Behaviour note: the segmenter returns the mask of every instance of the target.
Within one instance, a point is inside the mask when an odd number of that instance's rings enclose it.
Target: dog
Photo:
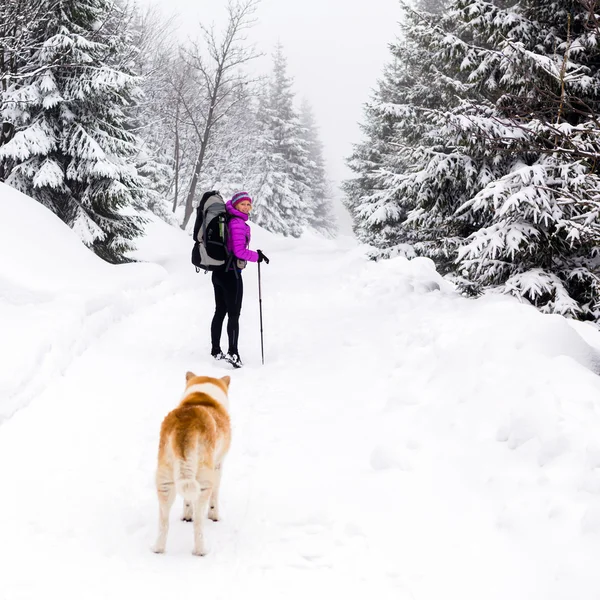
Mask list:
[[[185,392],[179,406],[166,416],[161,425],[156,483],[159,506],[159,531],[157,540],[152,550],[157,553],[164,553],[168,534],[170,510],[178,492],[184,498],[183,520],[193,521],[194,533],[194,555],[202,556],[206,554],[203,526],[207,514],[212,521],[219,521],[219,492],[223,462],[230,446],[231,431],[228,407],[229,375],[218,379],[187,372]]]

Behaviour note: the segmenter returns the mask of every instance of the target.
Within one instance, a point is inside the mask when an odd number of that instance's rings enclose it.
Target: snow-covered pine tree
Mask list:
[[[409,86],[403,83],[403,78],[411,78],[410,71],[416,64],[409,61],[402,63],[394,59],[385,69],[372,100],[365,105],[365,122],[361,125],[364,141],[355,145],[353,153],[348,160],[348,166],[357,176],[343,183],[343,188],[346,194],[345,204],[353,219],[354,232],[359,240],[383,251],[389,255],[407,248],[406,244],[411,240],[407,232],[402,226],[407,217],[407,207],[391,179],[400,175],[406,167],[399,159],[399,152],[395,145],[396,131],[403,122],[402,115],[387,110],[387,106],[400,106],[402,101],[402,91]]]
[[[482,180],[481,188],[460,208],[459,213],[478,226],[459,251],[459,268],[467,289],[476,292],[492,288],[530,301],[542,310],[582,318],[600,318],[600,180],[596,166],[600,153],[600,65],[597,58],[600,53],[599,5],[587,0],[527,0],[514,4],[461,0],[454,5],[454,14],[463,21],[471,47],[459,46],[453,64],[467,64],[468,79],[476,84],[486,102],[463,104],[453,118],[462,120],[465,132],[481,147],[497,154],[494,176]],[[494,48],[482,48],[477,40],[489,40],[493,31]]]
[[[404,219],[394,228],[410,242],[415,253],[434,259],[441,273],[455,273],[458,248],[479,226],[478,220],[457,210],[471,198],[494,176],[502,172],[508,157],[499,152],[495,146],[482,143],[465,124],[469,122],[469,114],[478,106],[489,107],[489,103],[472,77],[469,67],[473,58],[470,53],[486,48],[492,52],[505,29],[500,23],[488,31],[488,36],[473,42],[473,33],[458,12],[451,8],[457,4],[455,0],[449,2],[449,8],[439,14],[440,3],[433,7],[437,12],[429,14],[423,10],[415,11],[405,5],[406,18],[403,23],[403,41],[391,47],[396,60],[404,64],[408,62],[407,77],[402,80],[401,102],[382,105],[381,110],[400,118],[390,143],[393,167],[385,185],[394,189],[405,212]]]
[[[17,78],[10,79],[2,96],[3,119],[13,125],[15,133],[0,149],[0,159],[4,163],[6,182],[32,196],[52,210],[74,229],[93,251],[110,262],[124,261],[132,239],[141,233],[139,217],[123,211],[140,197],[140,184],[133,160],[138,147],[135,138],[129,131],[126,112],[139,95],[138,81],[131,71],[131,58],[134,52],[129,42],[128,21],[120,7],[110,0],[44,0],[40,5],[36,20],[28,24],[28,34],[32,40],[30,57]]]
[[[431,14],[441,14],[449,3],[449,0],[415,0],[415,6],[418,11],[420,11]]]
[[[308,178],[309,194],[305,201],[313,205],[308,220],[308,226],[322,234],[329,237],[335,234],[336,226],[331,197],[331,187],[326,175],[325,161],[323,155],[323,146],[320,140],[317,125],[312,108],[308,100],[304,99],[301,104],[300,113],[300,121],[301,127],[300,134],[304,141],[308,152]]]
[[[376,192],[350,197],[351,207],[360,227],[380,224],[392,234],[378,237],[377,244],[391,252],[395,237],[411,243],[416,252],[434,258],[442,271],[456,273],[467,291],[477,293],[490,288],[527,299],[545,311],[598,318],[598,183],[594,168],[598,154],[598,67],[594,57],[598,54],[597,16],[589,0],[521,0],[453,0],[444,14],[431,17],[408,9],[403,28],[403,41],[393,47],[394,56],[403,66],[406,75],[395,89],[396,98],[390,103],[376,97],[374,131],[383,121],[381,114],[393,115],[393,131],[384,140],[377,160],[370,163],[366,148],[357,172]],[[379,195],[393,200],[376,204]]]
[[[306,202],[310,192],[309,185],[308,151],[300,133],[301,128],[298,115],[294,107],[294,93],[292,89],[292,80],[287,74],[287,62],[280,44],[275,47],[273,69],[269,82],[267,96],[260,101],[257,119],[260,125],[259,149],[260,151],[259,178],[254,185],[256,202],[252,217],[253,221],[270,231],[298,237],[312,217],[312,207]]]
[[[348,163],[357,176],[345,183],[346,204],[353,218],[355,232],[360,240],[377,248],[374,257],[388,257],[399,253],[411,256],[416,253],[434,258],[443,272],[453,268],[456,242],[461,236],[463,224],[450,218],[460,203],[468,198],[454,183],[469,166],[469,158],[464,156],[456,144],[448,143],[440,129],[444,127],[444,120],[439,112],[456,105],[465,85],[454,77],[441,73],[431,44],[422,36],[417,36],[418,28],[426,29],[422,22],[439,22],[441,17],[415,12],[407,7],[405,17],[401,22],[401,35],[396,43],[390,45],[392,59],[386,67],[373,98],[366,106],[363,130],[365,140],[357,145]]]
[[[19,122],[29,101],[27,86],[18,86],[22,92],[16,96],[13,92],[19,81],[27,71],[30,56],[41,47],[43,40],[35,35],[35,27],[45,10],[45,0],[15,0],[0,3],[0,107],[2,122],[0,133],[0,148],[9,142],[15,134],[15,124]],[[7,160],[0,158],[0,181],[4,181],[10,166]]]

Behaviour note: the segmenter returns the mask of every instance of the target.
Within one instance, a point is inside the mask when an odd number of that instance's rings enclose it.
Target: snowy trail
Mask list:
[[[427,282],[404,280],[359,270],[353,247],[322,241],[305,248],[285,242],[269,251],[273,263],[262,270],[267,364],[261,368],[255,269],[247,269],[240,349],[247,366],[234,372],[216,367],[207,357],[212,288],[207,278],[189,273],[187,255],[171,257],[164,265],[171,274],[163,297],[120,320],[84,352],[39,397],[0,426],[0,471],[4,483],[0,527],[1,600],[59,596],[65,599],[180,597],[190,592],[210,598],[240,598],[259,593],[264,598],[376,597],[382,599],[494,598],[564,599],[576,579],[588,590],[577,598],[598,598],[594,572],[600,548],[596,508],[600,495],[598,468],[569,474],[559,461],[580,450],[560,443],[561,434],[534,446],[536,423],[521,416],[511,421],[513,407],[536,390],[560,404],[566,402],[565,371],[577,370],[579,394],[599,394],[598,377],[570,359],[506,353],[506,345],[478,334],[493,313],[502,320],[505,303],[479,308],[452,295],[429,291]],[[207,526],[208,557],[193,557],[190,525],[179,521],[180,501],[173,508],[166,556],[157,556],[148,551],[156,533],[157,510],[153,479],[160,421],[179,400],[188,368],[200,373],[232,374],[231,398],[234,441],[224,472],[221,522]],[[598,425],[598,409],[576,401],[560,409],[593,428]],[[473,372],[468,361],[482,354],[491,355],[490,363]],[[574,538],[571,520],[587,521],[589,530]],[[567,486],[580,490],[574,509],[564,494]],[[532,389],[519,391],[514,383],[523,372]],[[518,347],[517,323],[505,338]],[[462,340],[465,335],[474,341],[467,350]],[[507,423],[500,432],[491,423]]]

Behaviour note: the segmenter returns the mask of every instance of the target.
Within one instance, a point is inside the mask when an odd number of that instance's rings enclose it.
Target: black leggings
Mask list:
[[[211,326],[211,338],[212,348],[211,353],[215,354],[220,351],[220,341],[223,322],[226,315],[228,316],[227,331],[229,342],[228,353],[233,354],[238,354],[239,318],[241,310],[243,294],[243,287],[242,274],[234,269],[227,271],[213,271],[212,280],[215,296],[215,311]]]

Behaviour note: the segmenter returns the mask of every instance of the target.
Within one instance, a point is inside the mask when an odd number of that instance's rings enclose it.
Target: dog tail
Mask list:
[[[191,452],[191,456],[183,457],[176,457],[174,463],[174,478],[177,492],[187,501],[193,501],[200,493],[200,486],[196,478],[197,468],[197,457],[195,452]]]
[[[199,495],[201,490],[200,485],[195,479],[180,479],[176,481],[176,490],[186,501],[191,502],[195,500]]]
[[[176,488],[177,492],[188,502],[192,502],[197,499],[200,494],[212,490],[214,475],[213,471],[208,469],[201,469],[199,473],[200,482],[194,478],[175,478]]]
[[[212,489],[213,485],[214,474],[212,469],[206,468],[208,465],[199,465],[199,455],[201,448],[197,447],[192,450],[191,447],[184,455],[176,456],[174,462],[174,479],[177,492],[187,501],[192,502],[203,492]]]

